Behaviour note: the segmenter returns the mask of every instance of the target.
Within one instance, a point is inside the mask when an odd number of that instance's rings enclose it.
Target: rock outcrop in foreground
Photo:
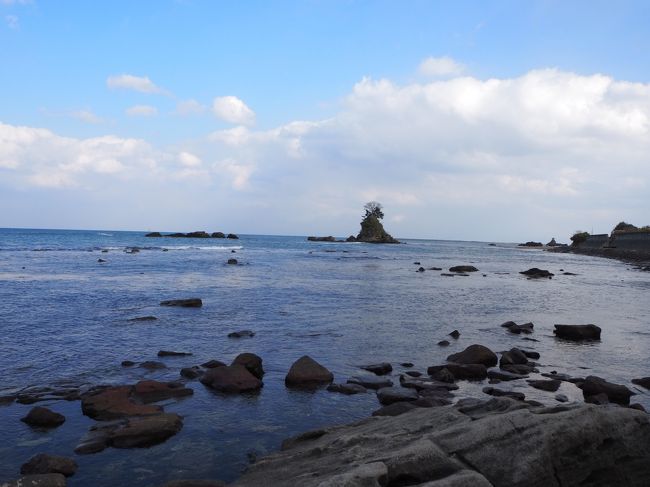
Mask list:
[[[554,407],[534,407],[525,403],[502,397],[484,402],[472,399],[462,400],[457,405],[433,408],[417,408],[395,417],[375,417],[350,425],[309,432],[284,442],[282,452],[260,459],[233,485],[239,487],[281,486],[322,487],[420,486],[439,487],[525,486],[529,487],[626,485],[646,486],[650,475],[650,416],[642,412],[621,407],[572,404]]]

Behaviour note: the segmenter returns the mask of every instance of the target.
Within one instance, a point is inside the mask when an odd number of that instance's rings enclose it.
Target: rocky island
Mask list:
[[[230,233],[226,235],[222,232],[216,232],[210,233],[203,231],[193,231],[195,232],[183,233],[178,232],[170,234],[162,234],[159,232],[151,232],[145,235],[145,237],[156,238],[166,237],[173,238],[220,238],[237,239],[239,238],[236,234]]]
[[[575,253],[605,257],[638,262],[650,262],[650,226],[639,227],[622,221],[616,225],[610,234],[592,234],[588,232],[578,231],[571,237],[572,244],[567,248],[562,250]]]
[[[399,244],[399,241],[386,232],[381,221],[384,217],[382,206],[379,202],[371,201],[364,205],[365,214],[360,224],[361,229],[357,236],[352,235],[345,240],[336,240],[333,236],[321,237],[312,236],[308,237],[308,241],[329,242],[353,242],[376,243]]]

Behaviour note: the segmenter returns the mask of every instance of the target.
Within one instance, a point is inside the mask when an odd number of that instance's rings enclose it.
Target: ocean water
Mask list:
[[[79,402],[53,401],[40,404],[67,415],[66,424],[48,432],[34,431],[18,420],[33,406],[17,404],[0,407],[0,481],[18,477],[21,464],[38,452],[74,456],[80,469],[67,483],[71,486],[157,486],[174,478],[218,478],[230,482],[240,475],[251,459],[278,449],[282,439],[309,429],[362,419],[379,407],[374,393],[346,396],[325,391],[303,392],[285,389],[284,377],[292,362],[306,353],[333,371],[337,383],[361,372],[358,365],[389,360],[394,366],[393,378],[397,383],[401,362],[413,362],[417,371],[444,362],[447,355],[479,342],[498,352],[516,346],[541,352],[540,372],[555,370],[577,376],[596,375],[627,385],[639,394],[632,399],[650,409],[650,395],[629,382],[632,378],[650,375],[650,274],[615,260],[518,248],[513,244],[411,240],[402,245],[380,245],[306,242],[306,238],[242,235],[239,240],[145,238],[142,232],[28,230],[0,229],[0,397],[29,385],[134,383],[141,379],[178,380],[180,368],[216,359],[228,362],[241,352],[255,352],[264,359],[264,387],[259,394],[225,395],[207,389],[197,381],[188,381],[194,396],[164,402],[165,409],[185,417],[182,432],[153,448],[128,450],[109,449],[93,455],[74,455],[72,450],[94,421],[81,415]],[[575,344],[553,338],[554,323],[595,323],[603,328],[601,343]],[[468,277],[443,277],[440,270],[417,273],[416,261],[426,268],[473,264],[481,270]],[[498,326],[507,320],[535,323],[535,342],[526,341]],[[200,296],[205,304],[199,309],[159,307],[160,300]],[[119,365],[124,360],[162,360],[169,368],[153,372]],[[553,404],[553,394],[526,388],[525,384],[508,383],[498,386],[524,391],[529,398]],[[528,280],[518,272],[535,266],[557,273],[553,280]],[[481,396],[482,383],[461,382],[457,397]],[[228,339],[228,332],[251,328],[257,334],[251,339]],[[160,349],[192,352],[192,356],[157,359]],[[564,382],[560,390],[573,400],[582,400],[580,390]],[[436,344],[456,328],[462,336],[443,349]],[[157,321],[132,323],[129,318],[156,315]],[[123,252],[130,247],[142,248],[136,255]],[[225,263],[231,256],[239,260],[237,267]],[[563,276],[560,269],[578,274]]]

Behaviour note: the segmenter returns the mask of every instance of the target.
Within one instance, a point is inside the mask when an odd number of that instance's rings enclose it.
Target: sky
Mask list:
[[[383,204],[386,229],[396,237],[493,241],[567,241],[575,230],[607,234],[621,219],[639,225],[650,225],[650,1],[379,1],[329,0],[220,2],[192,0],[92,1],[0,0],[0,227],[183,231],[202,230],[253,234],[345,236],[358,233],[364,203],[373,199]]]

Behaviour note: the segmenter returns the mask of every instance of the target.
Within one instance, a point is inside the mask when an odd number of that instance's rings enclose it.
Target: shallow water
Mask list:
[[[179,368],[217,359],[228,361],[244,350],[259,354],[265,361],[264,389],[257,395],[228,396],[207,390],[198,381],[189,382],[195,396],[164,402],[165,409],[185,416],[183,431],[163,444],[148,449],[126,450],[108,449],[95,455],[75,456],[80,470],[69,479],[68,486],[155,486],[173,478],[219,478],[230,482],[239,475],[252,457],[277,450],[282,439],[308,429],[365,418],[379,406],[374,394],[345,396],[320,390],[312,393],[286,390],[283,379],[292,362],[306,353],[333,371],[337,382],[359,373],[358,364],[387,360],[395,365],[394,381],[402,369],[395,364],[409,360],[420,371],[477,342],[499,351],[516,345],[541,352],[541,372],[555,370],[575,375],[595,374],[631,387],[640,394],[632,399],[650,408],[648,392],[629,383],[631,378],[649,375],[650,343],[650,274],[613,260],[519,248],[509,244],[410,240],[404,245],[387,246],[307,242],[304,237],[241,236],[240,240],[166,239],[143,238],[144,233],[100,231],[0,230],[0,323],[2,330],[0,394],[29,385],[45,385],[63,381],[92,384],[131,383],[143,378],[177,380]],[[78,401],[42,403],[67,416],[65,425],[46,433],[33,431],[19,420],[32,406],[16,404],[1,407],[0,479],[17,478],[21,464],[40,451],[68,456],[93,421],[81,415]],[[576,344],[553,338],[553,323],[596,323],[604,329],[600,343]],[[169,369],[148,373],[144,369],[120,367],[121,360],[159,360],[155,354],[162,349],[193,352],[194,356],[163,358]],[[472,263],[481,270],[468,277],[442,277],[439,271],[416,272],[418,260],[426,268]],[[535,322],[535,343],[507,333],[499,324],[507,320]],[[197,296],[205,302],[201,309],[160,308],[160,300]],[[541,267],[557,274],[552,280],[529,280],[517,273],[530,267]],[[551,403],[555,395],[509,383],[498,387],[522,389],[527,397]],[[462,383],[456,396],[481,395],[482,383]],[[227,333],[245,328],[257,332],[253,339],[227,339]],[[462,336],[445,349],[435,344],[455,328]],[[559,391],[581,401],[580,391],[566,382]],[[157,322],[129,322],[129,318],[155,314]],[[138,254],[124,253],[126,247],[142,247]],[[238,258],[240,266],[226,265],[229,257]],[[579,275],[561,276],[560,269]]]

